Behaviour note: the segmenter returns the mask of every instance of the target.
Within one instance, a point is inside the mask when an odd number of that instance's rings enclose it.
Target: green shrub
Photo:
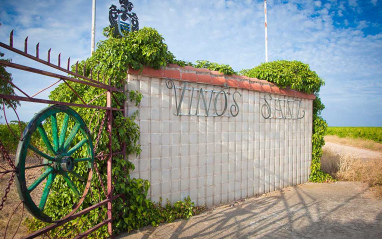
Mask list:
[[[236,73],[230,65],[214,63],[215,62],[211,62],[204,60],[198,60],[194,66],[197,68],[205,68],[214,71],[218,71],[223,74],[228,75],[236,74]]]
[[[20,136],[27,124],[24,122],[20,122],[20,124],[16,121],[12,121],[9,123],[9,127],[5,124],[1,124],[0,127],[0,139],[3,144],[10,154],[15,154],[16,152],[19,141]],[[13,134],[12,134],[10,130],[12,130]]]

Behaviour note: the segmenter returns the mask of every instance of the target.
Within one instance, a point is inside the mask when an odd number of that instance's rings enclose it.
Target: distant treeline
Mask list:
[[[328,127],[327,130],[327,135],[334,135],[338,136],[342,138],[356,138],[367,139],[372,140],[379,143],[382,143],[382,127]]]

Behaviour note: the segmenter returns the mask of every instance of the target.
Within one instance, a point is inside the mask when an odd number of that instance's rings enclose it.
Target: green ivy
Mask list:
[[[119,38],[110,36],[107,40],[102,41],[97,45],[97,49],[91,57],[78,64],[78,72],[94,79],[99,75],[103,79],[104,75],[106,80],[111,79],[110,85],[123,89],[129,67],[140,69],[147,66],[157,69],[171,63],[177,62],[173,54],[168,50],[163,38],[154,28],[144,28],[138,31],[130,33],[125,37]],[[146,180],[130,178],[130,173],[134,168],[134,164],[120,156],[114,156],[113,161],[113,168],[112,173],[114,190],[114,194],[125,194],[124,198],[113,201],[113,216],[117,218],[113,219],[113,232],[117,234],[124,231],[130,231],[148,225],[157,225],[163,222],[169,222],[179,218],[188,218],[203,209],[196,206],[187,198],[172,205],[168,203],[163,207],[147,198],[150,183]],[[140,154],[141,148],[139,144],[140,130],[136,122],[137,112],[127,118],[120,112],[113,112],[112,143],[112,152],[120,152],[124,143],[126,147],[126,156]],[[69,82],[70,87],[76,90],[78,94],[73,93],[66,84],[61,84],[48,96],[51,100],[82,104],[80,97],[86,102],[93,100],[92,105],[106,106],[106,96],[95,98],[103,94],[105,90]],[[71,237],[79,233],[79,228],[90,228],[101,222],[106,216],[105,206],[83,215],[80,219],[69,222],[51,231],[49,235],[55,238],[66,238]],[[91,120],[95,126],[93,136],[93,142],[96,141],[97,132],[101,132],[98,148],[98,152],[103,151],[107,154],[109,150],[108,145],[108,137],[106,124],[101,128],[101,123],[106,111],[83,108],[74,108],[89,126]],[[54,214],[54,218],[60,218],[71,209],[71,201],[75,195],[64,195],[57,193],[49,196],[45,209]],[[94,176],[91,189],[92,197],[87,196],[80,209],[86,208],[102,200],[106,199],[97,176]],[[26,222],[29,229],[33,231],[44,228],[47,224],[32,218]],[[138,91],[129,91],[127,100],[138,106],[143,97]],[[87,238],[108,238],[107,227],[103,226]],[[118,108],[126,99],[126,95],[122,93],[114,93],[114,98],[112,106]],[[106,172],[106,160],[102,161],[97,160],[96,165],[100,172]],[[59,186],[52,187],[52,192],[60,192],[60,187],[64,186],[65,182],[55,181]],[[101,179],[105,185],[107,180],[106,173],[101,173]],[[75,71],[75,65],[71,69]],[[105,31],[107,36],[109,31]]]
[[[298,61],[292,61],[281,60],[275,61],[261,64],[261,65],[251,69],[242,70],[240,74],[250,77],[266,80],[275,84],[281,88],[288,88],[307,93],[315,93],[316,98],[313,102],[313,114],[312,159],[310,181],[315,182],[333,181],[332,177],[328,174],[322,171],[320,161],[322,154],[322,148],[325,144],[324,137],[327,127],[326,121],[320,116],[321,112],[325,107],[322,103],[319,94],[320,88],[324,85],[324,81],[315,72],[310,69],[309,65]]]
[[[214,71],[218,71],[226,75],[229,75],[236,74],[236,73],[230,65],[214,63],[215,62],[211,62],[204,60],[197,60],[196,65],[193,65],[197,68],[205,68]]]

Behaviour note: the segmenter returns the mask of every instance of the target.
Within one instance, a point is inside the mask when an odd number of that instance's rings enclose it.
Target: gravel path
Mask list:
[[[366,149],[363,149],[350,146],[343,145],[331,142],[326,142],[324,148],[322,149],[326,150],[329,150],[337,154],[342,155],[349,155],[353,158],[366,160],[377,159],[381,159],[382,161],[382,153]]]

